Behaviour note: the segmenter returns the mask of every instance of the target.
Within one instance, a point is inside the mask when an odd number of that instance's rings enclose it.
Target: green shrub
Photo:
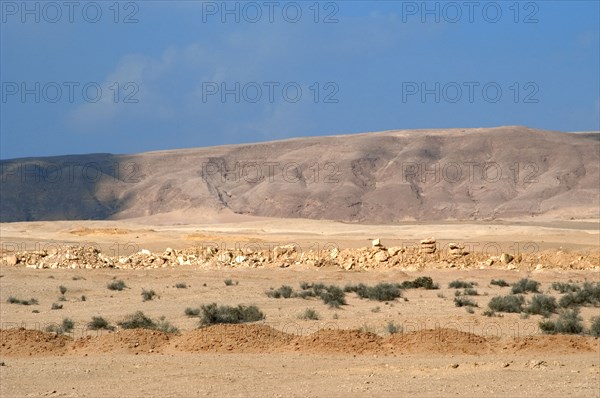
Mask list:
[[[143,299],[143,301],[148,301],[153,300],[156,296],[156,294],[154,290],[147,290],[143,289],[141,294]]]
[[[380,283],[375,286],[357,290],[357,294],[362,298],[367,298],[371,300],[384,301],[391,301],[402,296],[402,292],[398,284],[384,283]]]
[[[87,327],[91,330],[114,330],[114,326],[111,326],[109,322],[102,317],[98,316],[92,316],[92,321],[88,323]]]
[[[512,285],[511,294],[520,294],[530,292],[535,293],[539,293],[539,289],[540,283],[534,280],[525,278],[520,280]]]
[[[186,283],[178,283],[174,286],[178,289],[184,289],[188,287]]]
[[[237,307],[229,306],[219,306],[215,303],[206,305],[202,305],[201,309],[202,313],[200,324],[201,326],[206,325],[226,323],[227,324],[233,324],[249,322],[255,322],[265,318],[264,314],[255,306],[250,306],[238,305]]]
[[[161,316],[156,324],[156,330],[166,333],[177,333],[180,331],[176,327],[172,325],[167,321],[166,321],[164,316]]]
[[[600,337],[600,316],[596,316],[591,319],[591,321],[590,334],[595,337]]]
[[[427,290],[432,290],[439,289],[439,285],[433,283],[432,277],[419,277],[411,281],[405,281],[400,284],[401,289],[412,289],[423,288]]]
[[[541,294],[534,295],[529,304],[525,310],[526,313],[533,314],[542,315],[546,318],[556,311],[557,307],[556,299],[554,297]]]
[[[275,290],[273,289],[272,289],[266,292],[265,292],[268,297],[273,298],[279,299],[280,298],[288,298],[292,297],[293,293],[293,288],[287,285],[283,285],[279,288]]]
[[[143,329],[156,330],[161,331],[167,333],[177,333],[178,329],[165,320],[165,317],[160,317],[158,321],[153,320],[145,315],[140,311],[138,311],[133,314],[129,315],[123,320],[116,323],[124,329]]]
[[[391,321],[389,321],[387,325],[387,330],[389,334],[393,334],[402,333],[403,331],[403,330],[402,326],[399,326],[395,324]]]
[[[342,305],[346,305],[345,296],[344,291],[340,288],[331,284],[330,286],[319,292],[318,296],[322,299],[324,303],[328,305],[332,308],[338,308]]]
[[[310,297],[315,297],[315,294],[313,290],[302,290],[296,294],[296,297],[303,298],[301,299],[306,299]]]
[[[111,281],[107,286],[108,289],[110,290],[117,291],[121,291],[125,289],[127,287],[124,281],[122,280],[114,280],[116,281]]]
[[[7,299],[7,303],[14,304],[19,304],[28,306],[31,305],[38,305],[39,303],[37,299],[33,298],[32,298],[28,300],[22,300],[18,299],[13,296],[11,296]]]
[[[454,280],[449,283],[449,288],[461,289],[465,289],[474,287],[477,284],[473,282],[459,281],[461,280]]]
[[[301,290],[305,290],[312,289],[312,284],[307,282],[301,282],[300,285]]]
[[[580,306],[593,305],[595,306],[600,305],[600,282],[596,283],[585,282],[580,289],[574,292],[571,292],[561,297],[559,301],[559,305],[564,308],[568,308]]]
[[[539,326],[543,333],[550,334],[579,334],[583,332],[583,326],[581,322],[582,320],[577,309],[566,309],[568,310],[563,310],[555,321],[548,320],[539,323]]]
[[[488,306],[492,311],[512,313],[519,313],[523,311],[523,305],[525,301],[524,297],[519,295],[508,295],[506,296],[501,296],[493,297],[489,302]]]
[[[496,315],[496,313],[492,310],[488,309],[488,310],[483,311],[482,315],[489,317],[495,317]]]
[[[144,315],[142,311],[138,311],[133,314],[127,316],[123,321],[117,322],[119,326],[125,329],[151,329],[153,330],[157,328],[157,323],[150,318]]]
[[[465,297],[455,297],[454,300],[455,306],[460,307],[468,306],[471,307],[476,307],[479,305],[470,299],[471,298]]]
[[[186,316],[191,317],[195,317],[200,315],[200,310],[199,308],[195,308],[187,307],[184,312]]]
[[[468,288],[463,291],[463,295],[471,296],[475,296],[479,295],[478,291],[474,289],[473,289]]]
[[[63,305],[62,304],[54,303],[53,303],[51,307],[52,310],[56,310],[63,309]]]
[[[320,318],[319,314],[313,309],[307,308],[300,314],[298,316],[299,319],[308,320],[319,320]]]
[[[68,333],[72,332],[75,325],[75,323],[72,319],[68,318],[64,318],[61,325],[61,328],[64,333]]]
[[[501,279],[496,280],[492,279],[490,283],[490,285],[493,285],[501,287],[505,287],[510,286],[505,280]]]
[[[576,292],[580,290],[580,288],[577,284],[558,282],[554,282],[551,286],[552,288],[562,294]]]

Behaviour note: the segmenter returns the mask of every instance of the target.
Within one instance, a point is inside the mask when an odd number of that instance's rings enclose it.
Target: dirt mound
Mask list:
[[[169,343],[173,336],[159,331],[148,330],[144,329],[133,329],[131,330],[122,330],[112,333],[102,332],[95,336],[88,336],[75,340],[71,345],[71,350],[83,353],[114,353],[118,352],[123,353],[145,353],[160,352],[163,347]]]
[[[341,353],[354,353],[358,354],[369,353],[373,353],[382,351],[383,338],[373,333],[358,331],[360,330],[345,330],[325,329],[316,332],[310,335],[301,337],[295,344],[295,349],[303,351],[314,352]]]
[[[566,354],[576,352],[600,352],[600,339],[586,336],[552,335],[537,335],[535,336],[529,336],[518,338],[508,344],[503,346],[503,352],[507,351],[512,353],[529,352],[540,352],[547,353]]]
[[[0,355],[18,357],[52,355],[88,355],[112,353],[131,354],[194,352],[274,353],[294,351],[308,353],[353,354],[426,354],[459,355],[542,353],[566,354],[600,352],[600,339],[591,337],[559,335],[550,336],[546,335],[529,336],[508,341],[485,337],[452,329],[434,329],[418,331],[384,337],[371,333],[358,330],[323,329],[304,337],[286,333],[265,325],[215,325],[181,334],[167,334],[157,331],[138,329],[91,335],[74,340],[67,336],[33,330],[15,329],[0,331]]]
[[[68,345],[73,341],[70,337],[54,333],[50,333],[34,330],[28,330],[21,328],[17,329],[0,330],[0,355],[23,356],[54,355],[62,355],[66,352]]]
[[[271,327],[263,325],[228,325],[227,324],[210,326],[186,333],[174,340],[170,347],[176,350],[188,352],[203,351],[230,352],[230,351],[241,352],[270,352],[286,350],[294,340],[294,336],[277,330]]]
[[[388,343],[393,347],[395,352],[402,353],[432,353],[455,354],[469,354],[474,355],[494,352],[494,342],[482,336],[453,329],[440,328],[436,329],[425,330],[393,335],[388,339]]]

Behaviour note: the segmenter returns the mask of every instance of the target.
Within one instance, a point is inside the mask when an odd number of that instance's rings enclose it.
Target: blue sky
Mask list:
[[[0,158],[98,152],[131,153],[154,150],[253,142],[293,137],[401,129],[519,125],[563,131],[598,130],[600,123],[600,10],[598,1],[474,2],[470,9],[464,2],[342,1],[271,2],[121,1],[76,2],[71,10],[61,2],[1,1],[1,76],[2,80]]]

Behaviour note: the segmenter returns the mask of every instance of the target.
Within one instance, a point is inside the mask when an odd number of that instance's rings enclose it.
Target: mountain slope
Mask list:
[[[152,152],[130,155],[99,154],[6,160],[1,162],[0,216],[2,221],[128,218],[175,212],[199,216],[227,212],[260,216],[342,220],[352,222],[389,223],[405,220],[484,219],[541,216],[556,218],[599,218],[600,144],[597,133],[571,134],[510,126],[497,128],[396,131],[338,136],[305,138],[253,144]]]

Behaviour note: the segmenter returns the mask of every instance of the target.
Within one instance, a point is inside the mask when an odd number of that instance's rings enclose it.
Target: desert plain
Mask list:
[[[364,225],[329,221],[230,216],[203,224],[162,225],[151,219],[6,223],[2,225],[3,264],[0,268],[0,302],[2,325],[0,348],[1,396],[336,396],[598,396],[600,389],[600,339],[586,335],[543,335],[538,325],[543,316],[506,313],[491,317],[482,315],[491,297],[509,294],[510,288],[490,285],[491,279],[502,279],[511,284],[525,277],[540,282],[540,292],[560,298],[560,293],[550,288],[553,282],[599,281],[597,221],[473,222],[408,223],[399,225]],[[151,267],[39,268],[26,264],[8,265],[6,260],[13,252],[42,250],[57,247],[92,246],[107,254],[122,258],[146,250],[152,254],[189,248],[204,249],[214,245],[222,251],[248,248],[265,253],[293,242],[299,256],[283,262],[271,258],[256,267],[233,261]],[[394,247],[418,247],[421,240],[434,236],[441,252],[449,241],[471,249],[458,260],[422,253],[423,260],[361,267],[358,263],[350,269],[328,263],[317,265],[296,260],[309,251],[331,258],[331,251],[378,250]],[[345,293],[346,304],[334,309],[315,297],[270,298],[265,292],[287,285],[299,292],[301,282],[330,285],[398,283],[430,276],[439,289],[403,289],[401,298],[385,301],[361,299],[354,292]],[[255,305],[266,315],[263,320],[246,324],[199,326],[199,318],[186,316],[184,310],[215,302],[221,305]],[[139,329],[89,330],[86,326],[93,316],[102,316],[113,325],[138,310],[154,320],[162,317],[178,329],[178,333]],[[472,313],[454,303],[456,289],[447,286],[454,280],[474,282],[478,296],[470,296],[476,304]],[[73,331],[61,335],[44,331],[50,324],[60,324],[65,317],[75,321]],[[580,314],[587,329],[592,317],[599,315],[598,307],[583,306]],[[37,305],[7,304],[9,296],[39,301]],[[128,287],[121,291],[108,290],[107,283],[122,279]],[[313,320],[298,317],[307,309],[313,309],[319,319]],[[516,257],[508,264],[499,261],[500,250]],[[143,302],[142,289],[155,291],[154,299]],[[391,323],[400,329],[391,335],[387,326]],[[372,248],[373,240],[379,238],[382,248]],[[51,309],[52,303],[61,303],[62,309]],[[67,289],[61,302],[60,285]]]

